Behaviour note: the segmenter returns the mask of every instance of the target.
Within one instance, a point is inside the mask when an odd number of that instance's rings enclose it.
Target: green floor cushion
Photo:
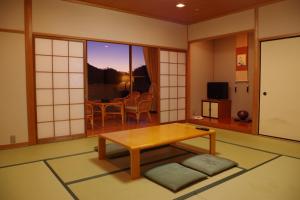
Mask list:
[[[106,157],[110,159],[112,159],[120,157],[127,156],[129,155],[129,151],[124,147],[121,145],[114,143],[110,143],[106,144]],[[95,151],[98,151],[98,146],[96,146],[95,149]]]
[[[204,173],[210,176],[212,176],[226,170],[231,168],[237,166],[237,163],[228,159],[223,158],[215,156],[208,154],[204,154],[200,155],[197,155],[189,158],[183,161],[181,164],[185,166],[196,170]]]
[[[170,164],[166,164],[156,167],[155,167],[145,172],[144,175],[149,179],[175,192],[201,180],[206,179],[206,175],[202,173],[183,166],[177,163],[168,163]]]

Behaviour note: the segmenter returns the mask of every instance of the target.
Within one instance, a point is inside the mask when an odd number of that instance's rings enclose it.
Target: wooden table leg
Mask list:
[[[124,117],[125,111],[124,110],[124,106],[122,104],[121,108],[121,112],[122,124],[124,124],[124,120],[125,116]]]
[[[105,159],[106,155],[106,140],[104,138],[100,137],[99,136],[98,147],[98,159],[101,160]]]
[[[105,113],[105,106],[103,105],[101,105],[101,111],[102,123],[102,127],[104,127]]]
[[[131,167],[131,178],[134,179],[139,178],[140,176],[140,150],[138,149],[133,149],[135,150],[130,150]]]
[[[209,149],[210,153],[210,154],[215,155],[216,151],[216,134],[215,133],[211,133],[209,134],[210,140],[210,151]]]

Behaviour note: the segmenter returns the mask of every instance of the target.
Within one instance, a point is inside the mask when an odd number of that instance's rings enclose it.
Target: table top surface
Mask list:
[[[142,149],[154,147],[156,146],[168,144],[191,138],[213,134],[215,133],[215,130],[211,130],[207,131],[199,130],[189,125],[177,123],[168,124],[149,127],[129,130],[114,132],[110,133],[102,134],[98,137],[101,137],[122,145],[130,149]]]

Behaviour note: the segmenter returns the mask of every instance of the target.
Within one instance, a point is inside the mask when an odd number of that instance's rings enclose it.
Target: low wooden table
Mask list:
[[[131,173],[132,180],[140,177],[140,150],[155,147],[162,145],[169,144],[188,139],[198,137],[209,135],[210,139],[210,148],[209,150],[210,154],[215,154],[216,148],[215,146],[216,134],[214,130],[204,131],[195,129],[195,128],[184,124],[175,123],[169,124],[150,127],[109,133],[99,135],[99,159],[101,160],[105,159],[106,151],[106,139],[122,145],[128,149],[130,153]]]
[[[101,111],[102,121],[102,127],[104,127],[105,118],[106,114],[121,115],[122,124],[124,124],[125,115],[124,108],[124,103],[120,101],[116,102],[101,102],[93,101],[92,104],[99,107]],[[110,106],[114,106],[119,108],[121,110],[117,112],[106,112],[106,108]]]

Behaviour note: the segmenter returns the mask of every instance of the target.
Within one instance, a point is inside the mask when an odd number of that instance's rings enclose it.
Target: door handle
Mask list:
[[[263,95],[266,96],[267,96],[267,92],[263,92]]]

